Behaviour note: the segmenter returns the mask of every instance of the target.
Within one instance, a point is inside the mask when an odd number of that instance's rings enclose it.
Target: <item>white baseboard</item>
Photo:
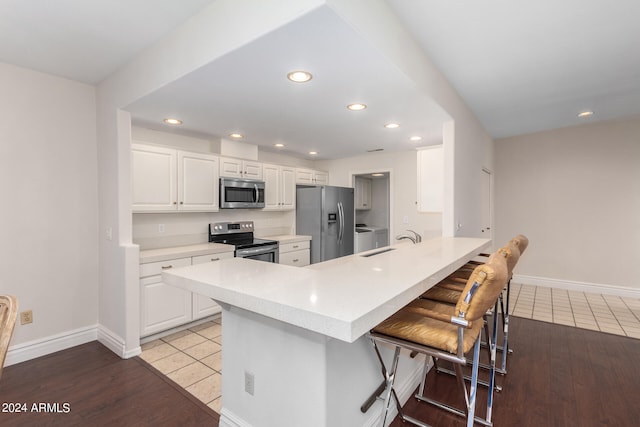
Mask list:
[[[8,350],[4,366],[8,366],[26,361],[89,342],[97,340],[99,326],[95,325],[54,335],[44,338],[12,346]]]
[[[219,427],[253,427],[247,422],[239,417],[234,413],[223,407],[221,409],[219,423]]]
[[[98,341],[117,355],[123,359],[127,359],[141,354],[141,347],[139,346],[128,351],[127,352],[124,340],[119,336],[107,328],[99,324],[97,337]]]
[[[532,285],[574,291],[610,295],[623,297],[640,298],[640,289],[620,286],[573,281],[533,276],[521,275],[513,275],[513,282],[528,285]]]

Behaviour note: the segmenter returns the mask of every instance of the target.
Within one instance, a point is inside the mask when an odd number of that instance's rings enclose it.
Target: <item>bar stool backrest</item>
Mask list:
[[[508,278],[510,278],[514,269],[516,265],[519,260],[521,252],[518,247],[512,239],[502,248],[498,250],[498,252],[502,251],[505,252],[506,256],[507,270]]]
[[[466,285],[456,305],[456,313],[470,322],[482,318],[489,308],[493,306],[499,295],[502,291],[507,281],[508,276],[507,263],[507,252],[500,250],[490,256],[487,262],[475,268],[468,280]]]
[[[521,234],[520,234],[516,236],[510,241],[512,242],[517,246],[520,252],[520,255],[522,255],[528,246],[529,242],[528,238],[525,236]]]

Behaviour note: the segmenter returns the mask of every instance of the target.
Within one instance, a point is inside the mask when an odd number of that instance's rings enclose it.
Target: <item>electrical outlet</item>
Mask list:
[[[165,231],[165,224],[158,224],[158,233],[164,233]]]
[[[251,395],[254,395],[255,383],[255,381],[254,374],[249,372],[245,371],[245,380],[244,378],[245,386],[245,392],[246,392]]]
[[[20,313],[20,320],[22,325],[29,324],[33,322],[33,315],[32,310],[28,310]]]

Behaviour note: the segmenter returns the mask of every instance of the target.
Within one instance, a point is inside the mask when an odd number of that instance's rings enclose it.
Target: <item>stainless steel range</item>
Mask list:
[[[277,241],[264,239],[255,238],[253,233],[254,229],[253,221],[242,221],[238,222],[221,222],[209,224],[209,242],[217,243],[230,244],[235,246],[235,256],[269,262],[278,263],[279,259],[279,245]]]

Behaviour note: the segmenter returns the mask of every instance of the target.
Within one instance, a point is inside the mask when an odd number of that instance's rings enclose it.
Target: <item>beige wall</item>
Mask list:
[[[96,326],[98,319],[98,254],[97,245],[98,217],[95,89],[91,86],[6,64],[0,63],[0,176],[0,191],[4,201],[0,215],[0,294],[9,293],[18,297],[20,311],[33,310],[33,323],[25,325],[17,323],[7,360],[11,364],[96,338]]]
[[[586,284],[600,285],[604,292],[640,292],[640,117],[632,119],[591,124],[499,140],[495,144],[495,206],[496,242],[504,242],[514,234],[522,233],[530,237],[530,246],[518,266],[517,273],[526,276],[523,281],[544,282],[557,286],[593,289]]]

